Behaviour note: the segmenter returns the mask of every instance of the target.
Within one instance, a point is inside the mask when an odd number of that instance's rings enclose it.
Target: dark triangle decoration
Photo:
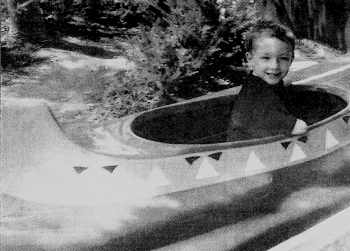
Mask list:
[[[86,167],[76,166],[75,166],[74,167],[75,171],[79,174],[89,168]]]
[[[113,172],[118,165],[115,165],[111,166],[105,166],[101,168],[104,168],[105,169],[111,173]]]
[[[287,149],[289,145],[290,145],[292,141],[287,141],[285,142],[281,142],[281,145],[285,148],[283,149]]]
[[[350,116],[344,116],[343,119],[345,122],[345,123],[349,124]]]
[[[307,136],[303,136],[299,138],[298,141],[305,143],[307,142],[308,138]]]
[[[222,154],[222,152],[219,152],[211,154],[208,156],[218,161],[220,158]]]
[[[195,156],[191,157],[187,157],[186,160],[190,165],[192,165],[194,161],[200,158],[199,156]]]

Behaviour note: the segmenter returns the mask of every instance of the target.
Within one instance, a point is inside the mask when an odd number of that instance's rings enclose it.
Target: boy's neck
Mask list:
[[[283,79],[275,85],[272,85],[268,83],[263,79],[261,77],[257,76],[252,72],[254,71],[250,71],[249,75],[259,79],[265,83],[267,85],[271,87],[284,87],[284,84]]]

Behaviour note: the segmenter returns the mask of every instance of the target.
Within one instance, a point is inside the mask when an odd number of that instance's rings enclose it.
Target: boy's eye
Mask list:
[[[281,59],[285,61],[289,61],[290,60],[289,57],[282,57]]]
[[[262,59],[267,60],[271,58],[267,56],[263,56]]]

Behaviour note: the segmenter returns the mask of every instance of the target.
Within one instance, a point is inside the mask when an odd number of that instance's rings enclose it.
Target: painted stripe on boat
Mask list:
[[[300,146],[296,143],[295,143],[293,151],[290,159],[289,162],[292,162],[297,161],[302,159],[307,158],[307,156]]]
[[[219,174],[215,169],[214,167],[210,162],[208,158],[204,158],[201,164],[198,172],[195,179],[202,179],[215,177],[220,175]]]
[[[147,181],[148,185],[152,187],[158,187],[170,185],[170,182],[168,181],[160,167],[156,166],[155,166],[152,171]]]
[[[326,150],[327,150],[339,144],[339,142],[327,128],[326,133],[326,141],[325,146]]]
[[[308,82],[325,77],[338,73],[344,71],[348,69],[350,69],[350,64],[343,66],[339,68],[329,71],[326,72],[321,74],[310,77],[299,81],[293,82],[293,84],[302,84]]]

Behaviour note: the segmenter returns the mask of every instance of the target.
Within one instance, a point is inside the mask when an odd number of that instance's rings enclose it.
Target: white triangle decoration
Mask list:
[[[265,166],[257,156],[254,151],[252,151],[249,156],[245,169],[246,172],[259,170],[264,169],[265,169]]]
[[[219,174],[215,169],[210,162],[208,158],[204,158],[202,162],[198,172],[196,176],[196,179],[202,179],[214,177],[219,176]]]
[[[166,178],[163,173],[161,169],[157,166],[152,170],[152,171],[147,181],[147,184],[153,187],[157,187],[169,185],[170,183]]]
[[[291,162],[295,161],[300,160],[307,157],[303,150],[301,148],[296,142],[295,145],[289,162]]]
[[[335,138],[331,132],[327,129],[326,134],[326,141],[325,146],[326,150],[335,146],[340,143],[339,142],[339,141],[335,139]]]

